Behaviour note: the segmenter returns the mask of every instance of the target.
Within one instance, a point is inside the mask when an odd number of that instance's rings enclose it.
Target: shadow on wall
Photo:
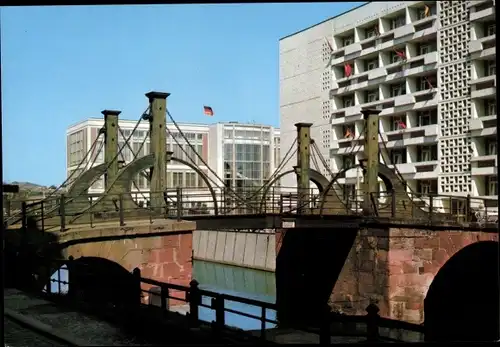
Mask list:
[[[312,325],[317,324],[321,314],[327,306],[333,289],[339,277],[347,257],[357,236],[358,230],[346,228],[333,230],[317,229],[307,229],[294,228],[285,231],[276,261],[276,301],[278,309],[278,320],[280,326],[289,326]]]
[[[113,261],[104,258],[96,257],[81,257],[68,264],[69,279],[68,295],[75,297],[84,302],[100,308],[110,307],[111,308],[126,308],[139,302],[141,297],[141,293],[137,282],[132,274],[119,264]]]
[[[425,324],[426,331],[425,336],[426,341],[493,341],[499,339],[499,250],[499,242],[491,241],[484,241],[472,244],[462,249],[449,259],[436,275],[429,289],[424,302]]]
[[[28,217],[27,220],[26,230],[21,228],[4,230],[5,254],[5,278],[4,287],[14,287],[28,288],[41,287],[34,274],[40,275],[43,271],[38,260],[41,257],[53,259],[61,259],[62,255],[57,246],[58,237],[54,234],[45,232],[38,227],[35,217]]]

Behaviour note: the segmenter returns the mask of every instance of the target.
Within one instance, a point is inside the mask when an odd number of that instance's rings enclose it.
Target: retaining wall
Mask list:
[[[201,260],[267,271],[275,271],[276,257],[276,241],[274,233],[260,233],[224,231],[218,231],[212,230],[208,231],[202,230],[197,230],[193,232],[193,258],[197,260]]]

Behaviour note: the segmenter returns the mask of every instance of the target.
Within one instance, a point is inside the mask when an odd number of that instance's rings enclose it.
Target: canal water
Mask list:
[[[275,273],[221,264],[196,260],[193,263],[193,278],[199,282],[202,289],[235,296],[248,298],[271,303],[275,303],[276,296]],[[247,317],[226,311],[225,318],[226,325],[236,327],[245,330],[256,330],[261,328],[261,324],[259,320]],[[243,312],[247,314],[260,317],[263,310],[259,307],[226,300],[225,307],[232,310]],[[209,322],[215,320],[215,312],[211,309],[202,307],[199,312],[201,320]],[[276,320],[276,312],[273,310],[266,310],[266,317],[272,320]],[[204,304],[210,305],[210,298],[202,298]],[[273,328],[276,324],[266,323],[266,328]]]
[[[193,278],[197,280],[200,284],[200,288],[214,292],[227,294],[240,297],[248,298],[271,303],[275,303],[276,296],[275,273],[203,261],[193,260]],[[261,328],[261,324],[259,320],[254,319],[226,311],[225,320],[226,325],[232,326],[246,330],[256,330]],[[263,310],[259,307],[226,300],[225,307],[229,309],[260,317]],[[201,307],[199,314],[201,320],[208,322],[215,320],[215,312],[209,308]],[[63,284],[59,287],[58,283],[52,283],[51,290],[53,293],[60,292],[65,293],[68,289],[68,285]],[[66,264],[59,271],[60,281],[68,281],[68,276]],[[266,317],[272,320],[276,320],[276,312],[273,310],[266,310]],[[203,304],[210,305],[212,299],[203,297]],[[276,324],[266,323],[266,328],[273,328]],[[57,270],[52,277],[53,280],[58,280]]]

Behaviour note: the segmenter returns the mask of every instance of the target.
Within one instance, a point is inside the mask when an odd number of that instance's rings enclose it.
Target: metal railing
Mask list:
[[[134,287],[132,291],[137,294],[136,299],[128,303],[128,312],[152,306],[156,309],[160,309],[165,319],[171,312],[175,312],[175,306],[171,305],[170,301],[185,302],[190,308],[185,318],[190,328],[203,327],[213,335],[221,337],[227,335],[245,338],[257,338],[263,341],[268,341],[266,323],[279,325],[278,321],[268,316],[268,310],[278,311],[277,304],[201,289],[197,280],[192,280],[189,286],[167,283],[141,277],[141,272],[139,268],[135,268],[130,274],[131,278],[130,284]],[[372,302],[366,309],[366,315],[348,315],[331,312],[327,305],[319,323],[316,327],[293,327],[298,330],[319,335],[319,344],[331,344],[332,337],[355,336],[374,342],[379,341],[400,341],[407,338],[403,336],[399,338],[391,337],[397,331],[408,331],[419,335],[415,340],[423,340],[425,330],[423,325],[410,323],[381,317],[377,305]],[[79,301],[81,296],[75,293],[81,293],[80,282],[70,280],[76,277],[71,275],[71,271],[80,271],[86,275],[91,276],[91,270],[80,263],[78,267],[74,266],[75,259],[70,256],[68,260],[49,260],[45,258],[39,258],[39,264],[51,264],[45,265],[42,276],[46,279],[45,289],[42,294],[49,298],[58,298],[66,297],[71,301]],[[227,325],[226,320],[226,313],[230,313],[244,317],[254,319],[260,322],[260,334],[258,335]],[[251,314],[228,307],[227,302],[239,303],[256,307],[260,309],[260,315]],[[208,322],[200,320],[200,308],[211,309],[215,314],[215,320]],[[68,281],[62,280],[60,270],[63,265],[67,266],[68,276]],[[51,289],[53,283],[57,283],[58,291],[54,294]],[[62,285],[67,285],[69,290],[61,296]],[[54,268],[58,269],[56,277],[52,272]],[[159,299],[159,303],[155,303],[155,298]],[[110,309],[101,307],[102,311]],[[99,287],[98,283],[93,290]],[[121,288],[127,290],[131,288]]]
[[[168,189],[162,192],[141,191],[113,195],[89,194],[78,198],[62,195],[50,199],[33,202],[21,201],[21,214],[17,221],[22,227],[28,223],[28,219],[35,220],[43,230],[66,230],[69,225],[84,224],[92,227],[101,222],[118,221],[122,226],[129,222],[147,219],[151,222],[160,219],[187,219],[194,217],[280,214],[287,215],[313,214],[318,215],[361,215],[364,204],[365,194],[358,191],[340,194],[341,200],[332,196],[323,197],[315,188],[299,195],[296,188],[272,187],[265,197],[255,189],[241,188],[238,192],[238,197],[224,189],[192,188]],[[498,223],[498,200],[480,198],[426,194],[380,192],[370,194],[370,203],[378,216],[426,224],[450,224],[477,223],[479,226]],[[145,201],[144,197],[149,198],[155,194],[162,197],[160,206],[150,206],[149,200]],[[96,199],[100,199],[100,204],[94,205]],[[6,216],[11,215],[13,211],[7,211]]]

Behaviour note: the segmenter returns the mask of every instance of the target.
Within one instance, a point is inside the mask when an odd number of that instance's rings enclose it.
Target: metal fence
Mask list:
[[[259,190],[242,188],[234,192],[223,189],[187,188],[168,189],[162,192],[139,191],[120,194],[92,194],[76,197],[62,195],[35,202],[21,201],[21,211],[5,211],[10,225],[17,223],[26,226],[29,218],[36,221],[43,230],[66,230],[69,225],[85,224],[91,227],[98,223],[113,221],[119,222],[122,226],[135,220],[182,219],[217,216],[258,215],[278,214],[283,215],[362,215],[366,197],[363,192],[332,192],[326,198],[316,189],[311,189],[305,192],[297,193],[297,188],[273,187],[265,195]],[[477,223],[478,226],[493,225],[498,223],[498,201],[491,199],[425,194],[399,193],[391,192],[372,193],[368,196],[377,216],[426,224],[450,224]],[[156,206],[151,206],[150,202],[156,195]]]
[[[222,337],[227,335],[256,338],[262,341],[268,341],[268,330],[265,323],[279,324],[278,320],[272,319],[268,316],[268,310],[277,310],[277,304],[200,289],[197,280],[192,280],[189,286],[166,283],[142,277],[140,269],[136,268],[130,274],[130,283],[133,287],[134,299],[127,303],[127,312],[133,315],[133,310],[139,310],[152,306],[155,310],[160,309],[165,319],[174,309],[170,301],[185,302],[189,307],[189,311],[185,317],[187,325],[191,328],[203,327],[213,335]],[[366,314],[353,316],[330,312],[330,308],[326,307],[318,327],[295,327],[296,330],[300,330],[319,335],[319,344],[331,344],[332,337],[339,336],[356,336],[373,342],[380,341],[408,341],[404,334],[398,336],[398,331],[406,331],[419,335],[411,339],[415,341],[422,341],[425,331],[423,325],[409,323],[381,317],[377,305],[372,303],[366,309]],[[87,297],[81,293],[88,285],[75,280],[72,271],[83,271],[83,275],[91,275],[90,269],[79,263],[78,270],[74,265],[75,260],[71,257],[67,260],[49,260],[45,258],[39,258],[38,265],[38,277],[44,279],[45,290],[41,294],[50,299],[56,300],[66,299],[73,303]],[[226,316],[227,312],[260,321],[260,332],[259,336],[226,325]],[[255,315],[228,307],[227,302],[234,302],[253,306],[259,308],[261,314]],[[208,322],[201,321],[199,312],[202,307],[212,310],[215,314],[215,320]],[[55,271],[56,275],[52,273],[54,269],[60,269],[64,264],[68,270],[68,280],[62,280],[60,270]],[[52,292],[52,283],[57,283],[58,291]],[[92,283],[94,292],[99,290],[99,284]],[[69,286],[69,290],[61,294],[63,286]],[[99,309],[109,311],[113,307],[102,307]],[[145,301],[145,293],[150,299]]]

